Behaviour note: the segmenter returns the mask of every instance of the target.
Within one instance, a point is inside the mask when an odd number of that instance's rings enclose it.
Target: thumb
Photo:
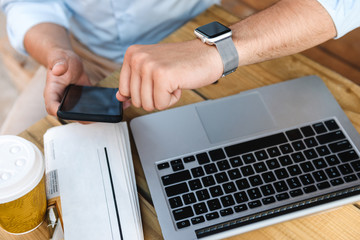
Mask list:
[[[52,67],[51,70],[52,74],[56,76],[60,76],[66,73],[66,72],[68,68],[67,62],[65,60],[61,59],[61,60],[56,61]]]

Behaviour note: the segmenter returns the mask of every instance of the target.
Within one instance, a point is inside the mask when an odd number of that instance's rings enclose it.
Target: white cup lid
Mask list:
[[[4,135],[0,137],[0,204],[12,201],[24,195],[29,192],[39,183],[43,176],[45,167],[42,154],[36,146],[30,142],[18,136]]]

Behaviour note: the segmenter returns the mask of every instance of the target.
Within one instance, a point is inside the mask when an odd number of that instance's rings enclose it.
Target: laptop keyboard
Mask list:
[[[178,229],[184,228],[227,216],[263,207],[271,208],[280,202],[291,199],[295,202],[299,199],[304,199],[305,195],[313,196],[317,193],[321,194],[331,192],[331,188],[355,181],[360,178],[360,159],[350,142],[334,119],[324,121],[311,124],[290,130],[252,140],[231,145],[156,164],[172,215]]]

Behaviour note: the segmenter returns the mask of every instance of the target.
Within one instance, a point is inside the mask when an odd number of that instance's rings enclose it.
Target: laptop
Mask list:
[[[247,91],[231,96],[184,106],[139,117],[132,120],[130,125],[164,238],[173,240],[194,239],[217,239],[239,234],[277,223],[347,204],[360,200],[360,136],[342,110],[321,79],[316,76],[309,76]]]

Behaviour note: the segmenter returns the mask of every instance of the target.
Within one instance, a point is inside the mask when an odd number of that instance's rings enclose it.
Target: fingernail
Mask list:
[[[64,65],[65,63],[65,61],[58,61],[60,62],[56,62],[53,66],[54,67],[58,65]]]

